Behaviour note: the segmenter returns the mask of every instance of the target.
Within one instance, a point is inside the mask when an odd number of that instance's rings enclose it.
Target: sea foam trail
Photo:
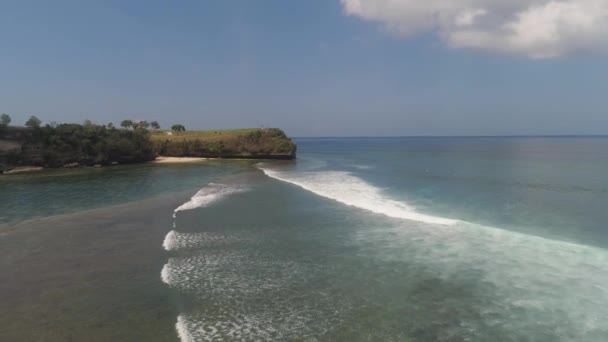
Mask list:
[[[179,232],[175,230],[171,230],[165,237],[162,246],[167,251],[172,251],[184,249],[192,249],[213,244],[222,244],[237,242],[244,239],[244,238],[233,235],[228,236],[224,234],[207,232],[195,233],[189,233]]]
[[[202,296],[243,296],[254,293],[279,290],[290,284],[298,281],[304,275],[312,272],[307,266],[291,261],[275,260],[251,253],[229,252],[215,254],[203,254],[186,257],[171,257],[161,270],[161,278],[163,282],[173,288],[198,294]]]
[[[249,190],[246,186],[240,185],[233,185],[213,183],[210,183],[201,189],[187,202],[181,205],[174,210],[174,217],[177,212],[182,211],[205,207],[230,195],[244,192]]]
[[[378,258],[388,262],[414,260],[446,282],[474,285],[475,293],[470,302],[480,301],[480,315],[464,318],[463,326],[469,326],[480,332],[486,327],[499,322],[510,333],[512,340],[535,339],[544,334],[543,339],[554,341],[608,341],[608,330],[605,324],[608,317],[608,253],[602,249],[463,222],[455,226],[426,229],[422,226],[400,227],[378,230],[358,230],[358,241],[382,241],[383,247],[377,250],[369,249],[368,259]],[[450,306],[464,304],[450,299],[443,303],[439,302],[441,309],[450,312]],[[481,335],[471,340],[488,340]],[[387,241],[386,234],[391,234],[392,238]]]
[[[194,341],[193,336],[189,333],[188,328],[188,326],[183,315],[179,315],[177,319],[176,326],[176,331],[179,339],[183,342],[192,342]]]
[[[391,217],[416,221],[433,224],[452,225],[460,221],[451,219],[418,213],[414,209],[405,203],[393,200],[386,197],[381,190],[371,185],[347,172],[335,171],[290,173],[273,170],[258,166],[268,176],[289,183],[296,185],[320,196],[335,200],[344,204]]]
[[[176,328],[178,336],[181,342],[213,341],[320,341],[319,337],[336,325],[341,323],[341,319],[331,316],[331,312],[327,312],[328,308],[309,307],[301,305],[295,308],[287,302],[272,303],[281,309],[251,312],[245,308],[237,311],[222,310],[221,314],[212,314],[203,312],[191,314],[180,314],[177,319]],[[318,315],[327,318],[322,322],[317,321]]]

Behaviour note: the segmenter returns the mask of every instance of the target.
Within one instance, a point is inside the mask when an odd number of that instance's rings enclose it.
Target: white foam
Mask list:
[[[602,249],[499,229],[465,222],[449,227],[438,226],[434,229],[427,229],[423,226],[415,226],[359,230],[358,241],[381,241],[383,248],[371,249],[366,258],[377,258],[392,262],[406,260],[419,263],[443,280],[458,283],[473,283],[476,287],[476,296],[483,301],[482,316],[465,322],[468,326],[478,326],[481,330],[484,324],[491,324],[498,317],[512,334],[521,333],[524,337],[539,333],[539,326],[551,330],[555,335],[567,337],[562,340],[591,341],[605,341],[608,334],[605,324],[608,313],[608,253]],[[387,234],[391,234],[391,239],[386,239]]]
[[[199,248],[211,244],[236,242],[245,239],[241,237],[233,234],[229,236],[221,233],[204,232],[196,233],[187,233],[171,230],[165,237],[162,246],[167,251],[173,251],[183,249]]]
[[[188,328],[188,324],[186,320],[183,315],[179,315],[177,319],[176,326],[177,335],[181,342],[195,342],[195,340]]]
[[[303,275],[311,272],[304,272],[304,266],[294,262],[269,259],[251,252],[224,252],[219,254],[197,255],[185,257],[171,257],[161,270],[161,280],[174,289],[196,293],[203,296],[243,295],[272,290],[277,290],[294,281]]]
[[[166,284],[170,285],[171,283],[171,276],[170,271],[169,264],[165,264],[162,269],[161,272],[161,280]]]
[[[233,185],[213,183],[210,183],[201,189],[187,202],[181,205],[175,209],[173,217],[175,218],[177,212],[187,210],[206,207],[213,203],[217,202],[230,195],[244,192],[249,190],[246,186],[240,185]]]
[[[384,195],[380,189],[373,186],[347,172],[334,171],[316,172],[284,172],[260,167],[267,176],[296,185],[304,189],[312,192],[320,196],[335,200],[344,204],[391,217],[404,219],[434,224],[448,225],[452,225],[460,221],[451,219],[418,213],[415,209],[405,203],[393,200]]]
[[[177,233],[173,230],[171,230],[165,237],[162,245],[165,250],[169,251],[173,249],[174,249],[175,245],[175,233]]]
[[[312,304],[305,301],[295,304],[287,298],[280,299],[275,296],[265,299],[265,311],[242,303],[237,304],[232,307],[224,305],[220,302],[212,302],[198,311],[187,314],[183,313],[178,316],[176,327],[177,333],[182,342],[206,341],[317,341],[328,331],[342,322],[340,315],[329,302]],[[318,321],[319,317],[323,317],[323,321]]]

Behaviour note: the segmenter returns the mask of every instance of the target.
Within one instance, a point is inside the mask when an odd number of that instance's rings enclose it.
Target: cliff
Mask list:
[[[98,125],[60,124],[62,125],[31,128],[19,127],[3,127],[0,131],[0,171],[20,166],[34,166],[53,167],[90,165],[120,163],[133,163],[149,161],[156,157],[149,136],[149,132],[145,130],[135,130],[119,129]]]
[[[32,131],[28,129],[20,127],[6,127],[0,126],[0,173],[5,169],[15,165],[22,165],[20,162],[24,155],[23,148],[27,141],[32,138]]]
[[[294,159],[296,155],[296,144],[281,130],[276,128],[177,132],[167,131],[149,131],[145,129],[119,129],[102,125],[87,124],[83,125],[73,124],[62,124],[55,126],[47,126],[35,128],[15,127],[1,127],[0,132],[0,172],[21,166],[66,167],[135,163],[153,160],[157,155],[181,157],[230,158],[265,159]]]
[[[180,157],[234,158],[261,159],[294,159],[296,155],[296,145],[282,130],[275,128],[257,129],[219,130],[178,132],[162,131],[152,132],[151,139],[154,144],[155,150],[158,155]]]

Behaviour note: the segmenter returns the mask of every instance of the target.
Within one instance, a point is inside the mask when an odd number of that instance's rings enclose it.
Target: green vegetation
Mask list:
[[[4,152],[0,149],[0,164],[11,165],[33,165],[51,167],[72,166],[119,163],[132,163],[148,161],[155,159],[155,152],[151,143],[149,131],[143,129],[129,130],[110,127],[103,125],[96,125],[87,120],[84,125],[74,124],[65,124],[40,126],[40,122],[30,118],[28,128],[9,127],[0,138],[13,143],[12,149]],[[19,148],[13,148],[16,141]]]
[[[188,140],[188,141],[197,139],[204,140],[216,140],[227,139],[245,135],[258,131],[262,131],[266,129],[263,129],[252,128],[254,129],[243,129],[221,130],[198,130],[184,131],[177,134],[173,131],[162,130],[157,132],[152,132],[151,137],[153,141],[163,140],[176,141]]]
[[[149,123],[146,121],[140,121],[138,122],[133,122],[133,129],[137,130],[138,129],[146,129],[146,130],[150,127],[150,123]]]
[[[11,120],[11,119],[10,115],[6,114],[2,114],[0,117],[0,126],[5,127],[6,127],[10,124]]]
[[[212,157],[235,158],[262,158],[291,159],[295,158],[296,146],[285,134],[282,130],[274,128],[266,129],[247,129],[225,130],[194,131],[180,132],[162,131],[152,132],[151,138],[158,153],[165,156]]]
[[[235,158],[252,158],[291,159],[295,158],[296,146],[280,129],[253,129],[194,131],[186,131],[184,126],[180,124],[173,125],[171,131],[161,130],[158,122],[123,120],[120,125],[124,128],[115,128],[113,124],[103,125],[95,124],[86,119],[83,124],[63,124],[51,123],[43,126],[41,121],[34,116],[30,117],[25,127],[8,127],[11,117],[3,114],[0,118],[0,170],[16,166],[73,167],[144,162],[154,159],[157,155],[172,156]],[[148,131],[151,126],[155,131]]]
[[[26,123],[25,122],[26,127],[35,128],[39,128],[41,124],[41,120],[39,119],[35,116],[31,116]]]
[[[186,127],[180,124],[176,124],[171,126],[171,130],[177,132],[182,132],[186,131]]]
[[[131,120],[123,120],[120,125],[122,127],[126,129],[127,129],[133,126],[133,121]]]

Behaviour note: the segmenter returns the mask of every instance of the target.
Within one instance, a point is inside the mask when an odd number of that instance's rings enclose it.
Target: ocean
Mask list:
[[[608,137],[421,137],[413,138],[299,138],[297,161],[217,161],[176,165],[140,165],[0,177],[0,297],[0,340],[6,341],[460,341],[608,341]]]

